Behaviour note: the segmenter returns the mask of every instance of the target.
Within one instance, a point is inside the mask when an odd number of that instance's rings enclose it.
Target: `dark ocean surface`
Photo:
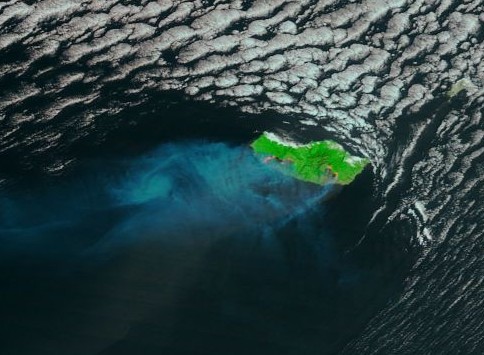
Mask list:
[[[484,355],[484,5],[482,0],[411,1],[249,0],[240,1],[78,0],[12,0],[0,2],[0,355],[233,355],[416,355]],[[339,142],[354,155],[368,157],[372,163],[351,185],[340,189],[307,185],[267,169],[251,154],[248,144],[265,130],[303,142],[328,138]]]
[[[363,328],[367,321],[397,293],[412,257],[391,243],[367,242],[356,248],[372,211],[372,175],[369,168],[351,185],[342,189],[331,186],[322,187],[297,181],[265,166],[250,151],[248,144],[264,124],[270,125],[270,115],[252,128],[248,118],[231,119],[233,127],[222,119],[234,113],[230,110],[213,112],[207,107],[196,105],[192,107],[159,108],[145,115],[137,112],[135,125],[128,136],[121,126],[99,141],[86,142],[71,153],[76,159],[69,169],[57,176],[36,174],[35,163],[27,176],[19,176],[13,161],[0,196],[1,284],[0,353],[5,355],[44,354],[335,354]],[[166,118],[161,128],[153,130],[158,117]]]

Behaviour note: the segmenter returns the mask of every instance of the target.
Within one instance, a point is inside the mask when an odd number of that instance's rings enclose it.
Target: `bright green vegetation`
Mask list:
[[[269,134],[264,133],[250,145],[255,152],[263,157],[265,162],[275,166],[284,172],[302,180],[322,185],[329,182],[335,182],[342,185],[346,185],[350,183],[361,173],[365,166],[369,163],[369,159],[353,156],[344,150],[342,146],[335,142],[329,140],[313,142],[305,145],[298,145],[286,144]]]

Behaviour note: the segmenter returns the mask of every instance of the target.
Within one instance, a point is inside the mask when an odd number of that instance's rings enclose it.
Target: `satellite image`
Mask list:
[[[484,355],[484,0],[3,0],[0,4],[0,355],[401,355]]]

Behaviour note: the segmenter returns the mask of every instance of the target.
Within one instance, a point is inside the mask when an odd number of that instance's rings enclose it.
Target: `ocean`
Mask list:
[[[484,355],[483,167],[484,163],[484,8],[481,1],[321,1],[229,1],[9,0],[0,3],[0,355],[181,354],[218,354]],[[265,130],[303,142],[333,138],[353,155],[367,157],[372,162],[352,184],[341,188],[307,185],[268,169],[253,156],[248,145]]]
[[[249,143],[263,129],[269,127],[270,117],[254,125],[251,117],[229,117],[234,111],[220,109],[214,112],[209,106],[184,104],[134,114],[131,122],[119,121],[131,130],[129,135],[120,127],[113,128],[106,138],[79,146],[72,155],[76,160],[61,174],[47,175],[33,172],[24,178],[13,170],[0,195],[1,264],[2,304],[2,354],[211,354],[332,354],[338,352],[401,287],[404,273],[413,256],[375,242],[359,244],[374,204],[372,171],[368,168],[348,187],[320,186],[298,181],[264,165],[250,150]]]

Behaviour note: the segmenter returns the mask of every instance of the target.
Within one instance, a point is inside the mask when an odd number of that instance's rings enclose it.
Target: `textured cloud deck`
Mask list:
[[[275,135],[266,132],[253,142],[251,146],[256,153],[262,157],[264,162],[292,176],[301,180],[322,185],[329,183],[335,183],[343,185],[350,184],[363,170],[365,166],[369,163],[369,159],[353,156],[345,151],[343,147],[334,141],[328,140],[311,142],[304,145],[295,144],[291,142],[286,142]]]

